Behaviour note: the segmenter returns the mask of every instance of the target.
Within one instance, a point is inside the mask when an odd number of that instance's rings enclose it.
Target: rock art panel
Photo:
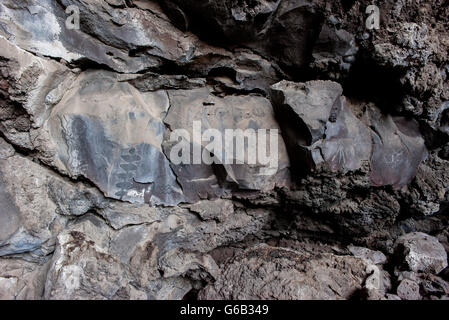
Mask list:
[[[341,85],[337,83],[328,81],[312,81],[305,83],[297,83],[286,81],[282,81],[272,86],[272,92],[274,104],[279,108],[278,112],[283,113],[289,111],[284,109],[291,109],[296,117],[300,118],[306,127],[307,133],[306,146],[311,145],[324,138],[326,128],[325,126],[332,114],[336,117],[339,106],[339,99],[343,92]]]
[[[371,179],[374,186],[387,185],[392,185],[395,187],[400,187],[409,184],[416,175],[420,163],[426,159],[428,154],[423,138],[420,132],[418,123],[413,120],[408,120],[404,118],[396,118],[386,115],[382,115],[380,110],[369,110],[370,120],[370,127],[372,128],[373,144],[373,154],[371,162]]]
[[[212,140],[194,139],[193,132],[193,126],[195,122],[201,125],[201,135],[209,129],[219,130],[221,140],[221,150],[206,149],[214,153],[215,164],[211,165],[200,164],[184,165],[173,165],[173,169],[177,176],[185,192],[194,191],[186,196],[192,200],[217,196],[223,194],[225,189],[234,188],[250,190],[271,190],[277,185],[284,185],[287,181],[285,174],[289,164],[285,146],[279,132],[279,127],[274,117],[272,107],[268,100],[259,96],[242,97],[236,96],[227,96],[223,98],[212,95],[208,88],[188,90],[169,91],[171,107],[164,121],[171,130],[185,129],[191,139],[188,149],[192,152],[192,161],[195,148],[203,152]],[[236,154],[237,142],[231,139],[230,143],[234,143],[234,151],[230,160],[226,162],[226,130],[237,130],[238,128],[243,132],[248,129],[254,130],[263,141],[256,140],[257,149],[250,149],[249,139],[245,140],[244,151],[245,157],[242,164],[237,164]],[[271,163],[261,164],[259,156],[252,165],[248,160],[249,152],[254,156],[260,146],[266,147],[266,155],[270,154],[270,142],[268,138],[272,129],[278,145],[278,154],[276,168],[270,168]],[[173,146],[167,139],[164,145],[165,154],[170,154]],[[265,136],[259,135],[259,129],[265,129]],[[269,170],[272,174],[266,174]]]
[[[371,135],[370,131],[350,110],[344,97],[337,99],[336,119],[330,118],[326,125],[325,139],[322,144],[321,148],[324,160],[333,172],[339,172],[354,171],[362,168],[364,164],[369,163],[370,157],[372,150]]]
[[[162,120],[169,106],[168,98],[165,92],[141,94],[128,83],[118,82],[112,73],[104,72],[89,72],[81,75],[63,99],[53,110],[48,121],[46,129],[50,132],[57,148],[55,162],[58,168],[74,177],[83,176],[93,182],[109,197],[129,202],[174,205],[183,201],[182,192],[161,148],[165,128]]]
[[[404,118],[394,118],[388,115],[383,115],[379,109],[372,106],[367,108],[360,120],[351,110],[361,106],[352,106],[342,95],[342,89],[340,85],[334,82],[326,81],[312,81],[305,83],[295,83],[283,81],[272,87],[272,100],[282,125],[285,125],[284,136],[289,147],[290,152],[303,171],[314,170],[324,163],[330,172],[340,172],[355,171],[369,164],[371,182],[373,186],[393,185],[396,189],[409,184],[416,175],[419,165],[427,158],[427,150],[417,122]]]

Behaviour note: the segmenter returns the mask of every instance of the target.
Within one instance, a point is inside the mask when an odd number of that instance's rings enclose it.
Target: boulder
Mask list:
[[[402,236],[395,242],[396,252],[401,263],[409,270],[416,272],[423,272],[427,273],[438,274],[448,266],[447,254],[443,246],[438,241],[436,238],[420,232],[414,232]]]
[[[356,257],[362,258],[367,260],[374,264],[378,265],[382,265],[386,263],[387,262],[387,258],[382,252],[378,251],[371,250],[367,248],[360,247],[354,246],[350,245],[352,246],[348,246],[349,251]]]
[[[397,296],[399,297],[403,300],[421,300],[422,298],[419,292],[420,288],[419,284],[411,280],[407,279],[403,280],[402,280],[397,289]]]
[[[374,186],[392,185],[397,188],[399,188],[410,183],[417,173],[419,165],[427,158],[428,154],[423,137],[420,132],[418,122],[408,119],[402,117],[396,118],[380,113],[379,110],[370,109],[369,116],[369,124],[372,129],[373,145],[373,153],[371,161],[371,179]]]

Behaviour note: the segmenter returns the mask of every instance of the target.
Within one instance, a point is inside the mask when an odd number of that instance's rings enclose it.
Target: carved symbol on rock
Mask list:
[[[120,163],[120,168],[125,172],[117,174],[117,176],[121,181],[115,185],[120,189],[115,195],[120,197],[120,201],[126,195],[127,195],[129,190],[133,189],[133,180],[137,171],[138,166],[138,162],[142,159],[140,156],[136,154],[136,148],[132,148],[128,150],[128,154],[121,155],[121,159],[126,163]]]

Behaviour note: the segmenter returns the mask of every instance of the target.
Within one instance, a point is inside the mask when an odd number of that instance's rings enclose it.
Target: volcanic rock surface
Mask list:
[[[366,29],[366,8],[373,1],[277,0],[1,0],[0,13],[0,299],[359,299],[388,300],[449,299],[449,200],[449,7],[446,1],[377,0],[380,11],[380,29]],[[79,28],[68,20],[79,13]],[[184,150],[182,163],[173,160]],[[236,147],[229,152],[228,143]]]

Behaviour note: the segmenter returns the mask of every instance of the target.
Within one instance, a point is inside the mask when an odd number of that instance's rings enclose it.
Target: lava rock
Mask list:
[[[410,270],[416,272],[422,272],[435,274],[439,273],[448,266],[447,254],[443,246],[439,243],[437,239],[424,233],[417,232],[415,233],[410,233],[400,237],[395,244],[396,248],[396,253],[406,267]]]
[[[227,193],[232,188],[267,191],[271,190],[276,186],[287,185],[288,181],[286,174],[289,162],[285,146],[279,132],[279,127],[276,122],[272,107],[268,100],[259,96],[242,97],[238,96],[227,96],[220,98],[213,95],[207,87],[202,89],[169,91],[171,106],[164,121],[172,131],[179,129],[185,130],[189,135],[190,139],[187,143],[192,164],[172,164],[173,169],[185,193],[187,199],[192,202],[209,197],[213,198]],[[255,164],[249,164],[248,160],[239,165],[234,151],[229,159],[225,159],[226,136],[225,129],[239,130],[245,130],[249,128],[255,130],[266,129],[267,137],[274,133],[278,146],[277,168],[272,167],[272,163],[262,164],[257,157]],[[209,141],[194,141],[193,128],[194,121],[201,125],[201,134],[210,129],[217,129],[222,139],[221,150],[207,149],[213,155],[217,169],[210,165],[202,163],[194,165],[194,149],[198,147],[201,153],[208,147]],[[167,137],[164,142],[164,151],[168,157],[174,145]],[[246,156],[248,154],[249,144],[245,144],[244,151]]]
[[[162,144],[165,128],[162,119],[169,106],[168,95],[162,91],[153,93],[141,94],[128,83],[118,82],[115,75],[107,72],[90,72],[79,77],[69,93],[54,109],[46,127],[56,148],[56,156],[54,162],[59,169],[75,177],[83,176],[95,183],[108,197],[138,203],[146,203],[176,205],[184,200],[183,194],[170,167],[169,162],[162,151]]]
[[[356,257],[362,258],[366,259],[372,263],[378,265],[382,265],[386,263],[387,262],[387,258],[382,252],[378,251],[371,250],[367,248],[360,247],[354,246],[348,246],[349,251]]]
[[[348,299],[362,289],[364,281],[368,275],[370,264],[364,260],[358,258],[346,256],[338,256],[331,254],[316,255],[304,253],[289,249],[279,248],[263,245],[248,249],[231,260],[224,268],[221,275],[215,283],[208,286],[200,292],[199,299],[280,299],[284,300],[341,299]]]
[[[15,151],[13,147],[4,140],[5,139],[0,138],[0,160],[1,160],[5,159],[14,155]]]
[[[419,292],[420,289],[419,284],[413,281],[406,279],[402,281],[401,282],[397,289],[397,295],[403,300],[421,300],[422,298]]]

